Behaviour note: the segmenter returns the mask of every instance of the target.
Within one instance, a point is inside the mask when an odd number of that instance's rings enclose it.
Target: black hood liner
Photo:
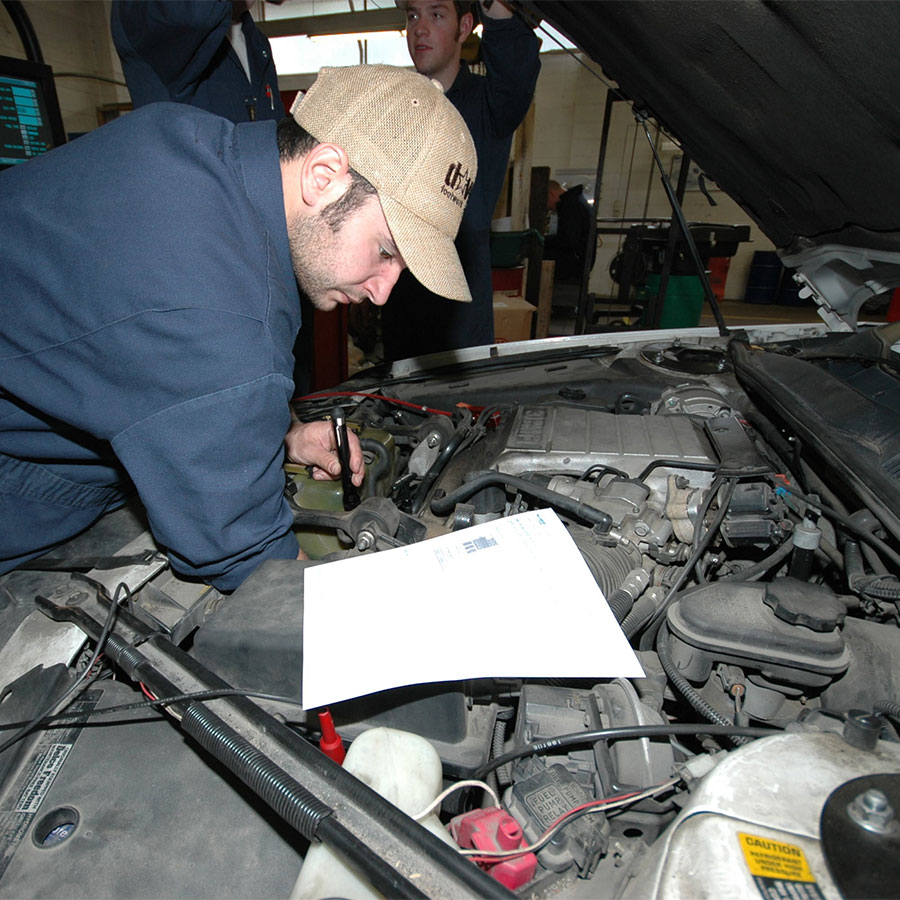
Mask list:
[[[797,238],[900,250],[900,3],[887,0],[791,0],[782,3],[751,0],[606,0],[574,2],[524,2],[520,5],[552,24],[592,57],[638,109],[645,108],[680,142],[692,159],[747,211],[776,246],[786,249]]]

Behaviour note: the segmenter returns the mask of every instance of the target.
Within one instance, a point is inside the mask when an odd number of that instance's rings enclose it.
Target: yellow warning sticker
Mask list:
[[[739,832],[738,836],[747,865],[762,896],[766,898],[793,898],[797,900],[819,900],[822,896],[802,849],[796,845],[764,837]]]

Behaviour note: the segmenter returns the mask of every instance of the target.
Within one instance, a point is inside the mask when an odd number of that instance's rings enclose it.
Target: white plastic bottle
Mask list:
[[[352,742],[343,764],[344,768],[409,815],[416,815],[429,805],[442,790],[442,765],[436,750],[426,739],[418,735],[385,727],[377,727],[363,733]],[[352,900],[383,900],[383,895],[349,868],[341,856],[322,844],[314,844],[308,851],[291,894],[291,900],[319,900],[336,897]],[[453,847],[457,846],[439,819],[436,810],[421,820],[421,824]]]

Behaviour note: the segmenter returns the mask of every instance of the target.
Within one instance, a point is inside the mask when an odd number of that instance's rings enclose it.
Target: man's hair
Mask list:
[[[323,209],[322,216],[333,232],[337,232],[346,220],[373,195],[377,195],[377,189],[353,168],[349,168],[351,181],[347,190],[340,198]],[[303,128],[291,117],[285,117],[279,123],[277,129],[277,141],[280,160],[285,163],[305,156],[321,143]]]
[[[469,13],[473,16],[473,20],[477,25],[476,6],[475,0],[453,0],[452,4],[456,10],[459,22],[465,14]],[[401,0],[395,4],[405,12],[405,2]]]

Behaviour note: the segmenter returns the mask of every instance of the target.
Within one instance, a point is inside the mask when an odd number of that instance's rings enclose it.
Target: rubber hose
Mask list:
[[[893,576],[865,575],[859,543],[847,540],[844,547],[845,566],[848,586],[851,591],[870,598],[891,601],[900,601],[900,584]]]
[[[616,619],[620,624],[624,622],[631,611],[636,601],[648,586],[650,579],[648,573],[643,569],[638,567],[631,570],[619,586],[608,598],[608,603]]]
[[[791,553],[793,546],[790,540],[786,540],[770,555],[752,566],[719,578],[718,581],[754,581],[760,578],[776,565],[781,563]]]
[[[415,494],[411,509],[413,515],[418,514],[421,510],[428,492],[431,488],[468,433],[468,428],[460,427],[443,447],[434,461],[425,474]]]
[[[502,755],[505,749],[506,722],[498,717],[495,721],[491,747],[491,759],[496,758]],[[511,765],[507,765],[489,773],[494,777],[487,782],[496,788],[504,788],[512,783]]]
[[[652,616],[658,607],[658,603],[662,598],[662,592],[657,589],[652,588],[637,601],[620,625],[624,634],[630,641]]]
[[[612,597],[622,586],[629,574],[641,565],[640,553],[634,545],[630,551],[620,546],[608,547],[597,544],[589,532],[570,533],[588,568],[606,598],[611,598],[607,601],[612,605]]]
[[[877,713],[882,713],[890,716],[894,718],[900,719],[900,703],[884,700],[882,701],[878,701],[873,704],[873,711]]]
[[[670,635],[665,620],[661,625],[657,635],[656,650],[661,663],[672,685],[681,693],[691,706],[705,718],[711,722],[722,725],[734,725],[729,719],[721,714],[708,703],[703,698],[677,669],[669,651],[667,640]],[[749,739],[744,737],[729,736],[729,740],[738,745],[747,743]]]
[[[609,515],[591,506],[579,502],[522,478],[495,471],[488,471],[479,473],[452,492],[439,499],[432,500],[430,508],[435,515],[445,516],[451,512],[457,503],[463,502],[486,487],[495,484],[501,484],[531,496],[561,510],[568,515],[588,522],[607,534],[612,526],[612,521]]]
[[[370,438],[360,438],[361,449],[374,455],[375,461],[365,480],[365,497],[374,497],[378,480],[388,472],[390,465],[390,455],[384,444],[377,440]]]
[[[181,721],[181,728],[261,797],[280,816],[308,840],[316,839],[319,824],[322,819],[332,814],[333,810],[309,792],[245,739],[202,705],[194,702],[186,710]]]

